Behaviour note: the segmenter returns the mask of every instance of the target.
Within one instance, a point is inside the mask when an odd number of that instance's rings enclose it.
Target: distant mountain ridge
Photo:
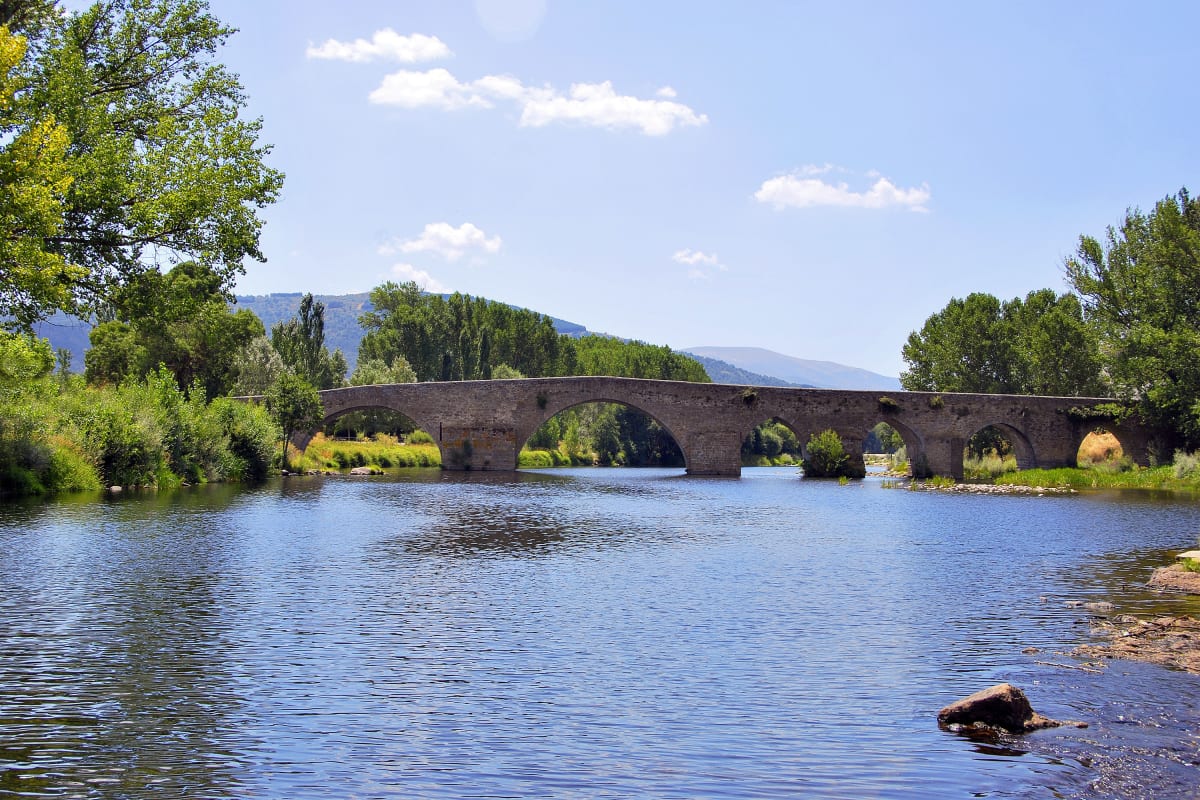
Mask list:
[[[896,390],[900,388],[898,379],[833,362],[805,360],[759,348],[713,347],[697,347],[681,351],[698,359],[714,382],[744,385]],[[355,365],[358,346],[364,332],[357,319],[360,315],[372,309],[368,292],[341,295],[314,295],[314,299],[325,305],[325,335],[327,348],[342,350],[352,371]],[[72,352],[72,370],[82,373],[85,353],[89,345],[88,334],[92,326],[87,322],[60,313],[34,327],[37,335],[47,338],[55,348],[66,348]],[[250,309],[261,319],[268,333],[273,324],[288,320],[297,313],[303,292],[236,296],[236,307]],[[589,331],[586,326],[551,316],[556,331],[575,337],[600,334]]]
[[[884,375],[834,362],[803,359],[756,347],[727,347],[709,346],[687,348],[681,351],[691,355],[720,360],[751,372],[774,377],[792,384],[826,388],[873,390],[900,390],[899,378]]]

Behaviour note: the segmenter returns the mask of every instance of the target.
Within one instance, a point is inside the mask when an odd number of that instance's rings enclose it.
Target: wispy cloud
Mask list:
[[[566,95],[549,86],[531,88],[512,76],[492,75],[469,82],[461,82],[447,70],[439,68],[422,72],[403,70],[385,76],[379,87],[369,94],[372,103],[410,108],[428,107],[451,110],[469,107],[490,108],[501,102],[515,104],[520,110],[520,126],[525,127],[541,127],[555,123],[569,123],[611,129],[635,129],[649,136],[663,136],[679,126],[699,126],[707,124],[708,117],[673,99],[674,89],[660,90],[658,100],[617,94],[611,82],[573,84]]]
[[[724,272],[728,269],[720,260],[716,253],[710,253],[687,248],[676,251],[672,256],[674,262],[691,267],[686,274],[691,279],[710,279],[715,272]]]
[[[902,189],[875,171],[868,172],[866,176],[874,181],[869,187],[856,192],[846,181],[831,182],[820,177],[834,171],[845,171],[831,165],[815,166],[810,164],[791,173],[764,181],[754,196],[759,202],[772,204],[776,209],[827,206],[873,209],[900,207],[919,212],[927,212],[931,194],[928,184]]]
[[[436,60],[453,55],[448,46],[435,36],[427,36],[422,34],[400,35],[390,28],[385,28],[375,32],[370,40],[360,38],[348,43],[330,39],[318,46],[310,44],[306,50],[306,56],[313,59],[336,60],[352,62],[391,61],[403,63],[414,63]]]
[[[499,236],[488,237],[483,230],[468,222],[456,227],[444,222],[426,224],[420,236],[410,239],[390,242],[381,246],[378,251],[383,255],[404,254],[427,252],[436,254],[448,261],[456,261],[469,252],[495,254],[501,249],[502,241]]]
[[[449,288],[434,278],[426,271],[406,263],[397,263],[391,267],[392,274],[402,282],[413,281],[426,292],[442,294],[450,292]]]

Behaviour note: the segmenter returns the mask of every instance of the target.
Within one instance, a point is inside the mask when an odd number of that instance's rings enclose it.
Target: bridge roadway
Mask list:
[[[1074,466],[1080,442],[1097,424],[1083,422],[1067,409],[1094,407],[1111,399],[916,392],[894,392],[764,387],[605,377],[552,378],[395,384],[339,388],[320,391],[325,417],[321,427],[348,412],[381,408],[403,413],[436,440],[445,470],[515,470],[520,449],[542,423],[564,410],[588,402],[616,402],[641,410],[667,429],[682,451],[689,475],[739,475],[741,442],[757,425],[773,419],[789,427],[804,444],[814,432],[836,430],[851,458],[861,460],[863,440],[879,421],[887,422],[903,437],[914,472],[963,478],[963,445],[972,434],[990,425],[1000,428],[1012,443],[1020,468]],[[1105,424],[1135,461],[1148,464],[1148,432],[1136,424]],[[316,432],[296,434],[292,442],[302,449]]]

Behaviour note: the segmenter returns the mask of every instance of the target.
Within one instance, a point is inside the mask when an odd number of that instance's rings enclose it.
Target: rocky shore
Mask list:
[[[1128,615],[1119,615],[1114,617],[1097,619],[1093,623],[1093,632],[1107,640],[1103,643],[1082,645],[1072,652],[1076,657],[1095,660],[1114,659],[1131,659],[1200,674],[1200,620],[1189,616],[1163,616],[1152,619],[1139,618]],[[1200,595],[1200,573],[1189,571],[1180,563],[1155,570],[1147,585],[1161,590]]]

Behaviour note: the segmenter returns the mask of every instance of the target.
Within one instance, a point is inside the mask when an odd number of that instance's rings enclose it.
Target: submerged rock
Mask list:
[[[938,712],[938,724],[954,731],[1002,731],[1015,734],[1026,733],[1035,730],[1066,725],[1086,727],[1086,723],[1055,721],[1034,711],[1024,693],[1018,688],[1005,682],[980,691],[944,707]]]
[[[382,469],[371,467],[362,466],[360,467],[351,468],[349,475],[380,475],[384,474]]]

